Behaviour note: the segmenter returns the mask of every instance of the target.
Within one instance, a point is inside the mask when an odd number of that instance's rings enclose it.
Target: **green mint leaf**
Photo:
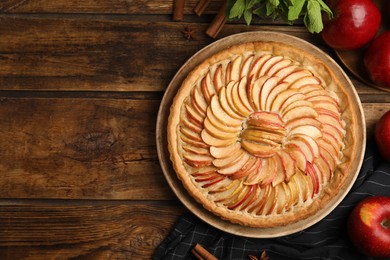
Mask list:
[[[304,17],[304,22],[309,32],[314,33],[319,33],[323,28],[322,18],[321,13],[321,7],[317,0],[308,0],[307,5],[307,12]]]
[[[329,19],[332,19],[333,18],[333,14],[330,8],[321,0],[317,0],[317,1],[320,5],[323,12],[324,10],[328,15]]]
[[[279,0],[267,0],[266,5],[266,14],[267,16],[271,16],[271,15],[275,18],[277,15],[276,11],[278,6],[279,6]]]
[[[247,9],[244,13],[244,18],[245,20],[247,25],[250,25],[252,18],[252,11],[251,9]]]
[[[245,0],[237,0],[234,4],[230,10],[229,15],[229,19],[236,18],[241,18],[245,10]]]
[[[288,14],[288,20],[291,21],[298,19],[302,11],[303,7],[306,2],[306,0],[293,0],[291,1],[292,5],[290,7],[289,5]]]

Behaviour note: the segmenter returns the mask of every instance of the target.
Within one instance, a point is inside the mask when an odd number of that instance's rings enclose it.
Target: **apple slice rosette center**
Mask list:
[[[286,135],[286,130],[284,126],[284,122],[278,114],[269,112],[259,111],[260,112],[255,112],[250,115],[240,136],[242,146],[247,152],[256,157],[262,158],[266,158],[274,156],[276,152],[280,150],[284,139]]]

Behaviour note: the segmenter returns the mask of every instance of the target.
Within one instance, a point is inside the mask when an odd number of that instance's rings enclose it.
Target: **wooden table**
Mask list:
[[[203,34],[223,1],[213,1],[204,15],[198,17],[191,12],[197,0],[186,1],[184,21],[172,22],[172,0],[137,1],[133,0],[102,1],[94,0],[79,1],[59,0],[0,0],[0,245],[0,259],[102,258],[125,259],[149,259],[154,250],[170,231],[175,222],[186,210],[177,199],[167,184],[157,158],[155,136],[157,112],[163,95],[171,79],[184,62],[197,51],[215,40]],[[244,31],[276,31],[300,37],[318,46],[336,58],[334,52],[325,46],[318,35],[310,35],[301,24],[290,26],[278,20],[256,19],[250,28],[241,21],[225,25],[218,38]],[[390,94],[367,86],[349,74],[360,96],[366,115],[368,139],[372,136],[373,127],[378,118],[390,108]],[[187,25],[196,31],[194,40],[185,39],[182,32]]]

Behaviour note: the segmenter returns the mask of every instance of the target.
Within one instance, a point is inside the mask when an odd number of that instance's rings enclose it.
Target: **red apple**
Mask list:
[[[377,123],[375,129],[375,138],[380,154],[388,161],[390,161],[390,110],[383,115],[382,116]]]
[[[332,48],[342,50],[350,50],[359,48],[367,44],[376,34],[379,28],[381,20],[381,15],[377,6],[370,0],[333,0],[329,2],[329,6],[332,10],[334,15],[333,19],[327,21],[325,16],[324,27],[321,35],[324,41]]]
[[[369,46],[364,56],[364,63],[371,80],[379,86],[387,88],[390,88],[390,31],[386,31],[377,37]]]
[[[357,249],[366,255],[373,257],[377,257],[390,258],[390,197],[386,196],[372,196],[364,199],[357,204],[351,213],[348,220],[348,231],[350,239]]]

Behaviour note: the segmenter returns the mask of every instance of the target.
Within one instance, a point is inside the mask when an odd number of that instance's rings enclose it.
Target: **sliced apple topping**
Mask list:
[[[276,76],[274,75],[283,69],[284,69],[292,64],[292,61],[289,59],[284,58],[273,64],[273,66],[269,68],[269,69],[266,73],[266,75],[271,76]],[[277,77],[280,78],[280,76]]]
[[[259,78],[259,72],[266,61],[270,59],[273,56],[270,54],[264,54],[254,60],[252,64],[252,66],[249,73],[249,77],[254,76],[255,78]]]
[[[216,68],[213,75],[213,82],[216,93],[218,93],[219,92],[221,88],[223,88],[225,83],[224,80],[223,65],[221,64],[219,64]]]
[[[280,214],[291,211],[296,205],[308,205],[332,179],[343,155],[346,130],[336,93],[327,90],[325,83],[311,72],[309,67],[304,67],[288,58],[267,53],[258,54],[247,52],[242,55],[235,55],[230,59],[219,61],[201,75],[183,103],[180,117],[181,121],[176,130],[179,136],[179,151],[193,183],[200,189],[204,189],[209,197],[218,205],[230,210],[245,212],[249,214],[262,216]]]
[[[218,99],[221,106],[226,113],[230,116],[235,119],[241,120],[245,118],[244,117],[234,110],[231,106],[231,105],[227,99],[226,90],[227,92],[228,87],[220,89],[220,90]],[[232,82],[227,86],[231,85],[230,86],[229,89],[236,83]]]
[[[258,76],[269,75],[268,72],[272,67],[280,61],[284,59],[283,58],[282,56],[273,56],[265,62],[263,66],[261,68],[259,72]]]
[[[247,57],[246,56],[245,60],[242,65],[240,75],[241,80],[242,78],[247,76],[249,72],[250,68],[252,64],[253,58],[254,60],[254,55],[251,55]]]

